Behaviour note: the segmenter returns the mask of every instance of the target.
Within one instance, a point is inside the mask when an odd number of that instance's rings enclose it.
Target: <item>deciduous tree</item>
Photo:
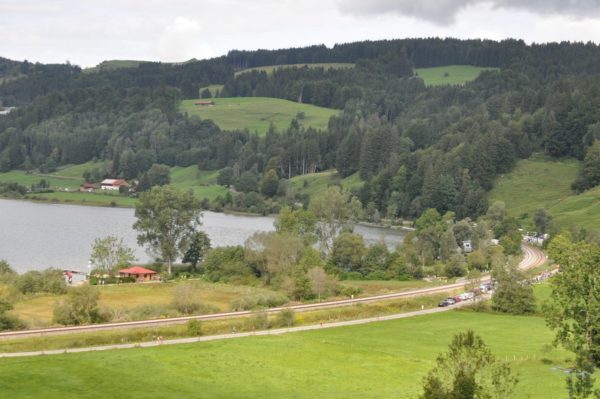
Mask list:
[[[139,245],[147,245],[154,251],[160,254],[163,260],[167,262],[169,275],[172,271],[172,264],[188,247],[190,235],[201,225],[201,211],[199,202],[194,196],[192,192],[182,192],[171,186],[153,187],[149,192],[141,194],[139,202],[136,204],[135,215],[137,219],[133,226],[139,233],[137,237]]]
[[[127,264],[136,260],[133,249],[129,248],[124,242],[123,239],[116,236],[109,236],[102,238],[96,238],[92,246],[92,251],[90,257],[90,261],[95,270],[105,273],[112,273],[116,268],[126,266]]]
[[[560,266],[560,273],[555,276],[552,281],[551,303],[544,308],[549,326],[556,331],[555,343],[559,343],[576,355],[576,361],[574,369],[567,378],[567,386],[569,393],[569,398],[588,398],[593,392],[594,381],[592,375],[600,365],[600,267],[600,247],[595,245],[584,242],[573,243],[569,236],[559,235],[552,242],[549,248],[550,255]],[[595,391],[596,396],[600,396],[600,391]]]
[[[508,365],[497,360],[495,358],[480,336],[469,330],[469,331],[455,335],[449,347],[447,352],[438,356],[436,367],[429,372],[424,381],[424,392],[420,399],[507,399],[511,398],[518,380],[513,374]]]

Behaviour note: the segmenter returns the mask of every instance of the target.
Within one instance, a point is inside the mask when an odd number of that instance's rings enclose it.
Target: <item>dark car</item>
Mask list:
[[[454,298],[448,298],[442,301],[437,305],[440,307],[444,307],[455,304],[456,302]]]

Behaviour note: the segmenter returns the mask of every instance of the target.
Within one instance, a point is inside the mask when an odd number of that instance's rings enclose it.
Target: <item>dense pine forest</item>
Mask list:
[[[280,203],[306,201],[290,192],[287,181],[296,175],[335,168],[343,178],[357,173],[364,182],[354,193],[365,208],[390,217],[416,218],[429,208],[436,208],[441,214],[452,210],[458,218],[481,216],[488,208],[486,195],[496,177],[511,170],[517,160],[529,157],[533,152],[544,152],[553,157],[574,157],[585,161],[586,166],[573,188],[581,192],[600,183],[600,147],[593,143],[600,138],[600,47],[592,43],[557,43],[528,45],[518,40],[493,41],[441,39],[403,39],[277,50],[233,51],[223,57],[180,64],[142,63],[137,67],[89,72],[72,65],[46,65],[0,59],[0,106],[18,108],[0,119],[0,172],[18,169],[50,172],[62,165],[108,160],[107,170],[95,171],[98,175],[141,180],[154,165],[181,166],[197,165],[200,170],[220,170],[220,183],[235,186],[240,195],[279,199]],[[319,131],[303,126],[301,114],[288,126],[273,126],[265,136],[249,131],[223,131],[215,123],[179,112],[180,100],[200,97],[200,88],[216,84],[223,85],[220,97],[256,96],[277,97],[341,110],[339,116],[332,117],[326,130]],[[464,85],[428,87],[414,69],[446,65],[468,65],[499,68],[481,73],[477,79]],[[355,67],[339,69],[292,67],[268,72],[257,70],[236,74],[246,68],[274,65],[347,62]]]

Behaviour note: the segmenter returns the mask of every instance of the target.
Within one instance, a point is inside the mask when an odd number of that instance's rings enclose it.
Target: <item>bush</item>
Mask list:
[[[56,269],[48,269],[43,271],[30,271],[22,275],[19,275],[15,280],[15,284],[21,293],[27,294],[28,293],[35,293],[44,292],[54,294],[64,294],[67,290],[64,278],[63,271]]]
[[[256,276],[253,270],[245,263],[244,256],[244,248],[239,245],[234,247],[223,247],[211,249],[207,254],[203,264],[206,275],[210,281],[216,282],[220,281],[225,282],[230,282],[233,280],[242,280],[246,281],[254,279]]]
[[[258,308],[265,308],[281,306],[289,301],[288,297],[281,293],[275,293],[265,292],[267,293],[256,294],[252,294],[244,296],[232,302],[232,308],[235,310],[248,310]]]
[[[25,323],[18,318],[17,317],[5,314],[0,314],[0,331],[13,330],[21,330],[25,328]]]
[[[97,323],[108,321],[110,317],[109,313],[100,311],[98,307],[98,301],[100,294],[97,288],[87,285],[82,286],[70,289],[67,299],[60,301],[54,309],[54,319],[57,323],[65,325],[79,325]]]
[[[246,330],[262,330],[267,329],[271,327],[267,312],[262,311],[254,314],[246,319],[244,324]]]
[[[23,322],[16,317],[12,316],[6,314],[6,312],[12,309],[12,305],[8,302],[0,299],[0,331],[11,330],[23,329],[25,326]]]
[[[195,287],[191,284],[186,283],[184,284],[177,284],[174,289],[173,292],[172,306],[178,311],[184,314],[191,314],[198,311],[202,306],[202,305],[197,296],[197,291]]]
[[[493,277],[497,280],[498,285],[492,297],[492,309],[499,312],[514,314],[530,314],[535,312],[536,307],[533,289],[526,280],[524,274],[513,265],[507,267],[494,269]]]
[[[202,322],[199,320],[191,320],[187,322],[186,326],[187,334],[190,336],[201,336],[202,334]]]
[[[123,319],[132,321],[170,317],[175,317],[179,315],[176,310],[164,305],[146,304],[148,305],[141,305],[127,310],[123,316],[122,315]],[[115,319],[118,315],[114,315]]]
[[[362,289],[358,287],[346,286],[347,287],[342,287],[339,292],[342,295],[347,297],[358,296],[361,292],[362,294]]]
[[[277,319],[277,324],[283,327],[291,327],[294,325],[295,321],[295,312],[291,309],[288,308],[283,310],[278,314]]]

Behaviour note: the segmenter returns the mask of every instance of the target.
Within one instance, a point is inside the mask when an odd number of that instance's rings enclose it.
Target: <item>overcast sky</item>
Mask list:
[[[0,0],[0,56],[18,60],[46,62],[67,62],[87,67],[108,59],[136,59],[174,62],[221,55],[232,49],[282,48],[324,43],[329,46],[338,43],[369,39],[384,39],[439,36],[443,37],[500,39],[511,37],[523,39],[527,42],[569,41],[600,41],[600,0],[286,0],[53,0]]]

